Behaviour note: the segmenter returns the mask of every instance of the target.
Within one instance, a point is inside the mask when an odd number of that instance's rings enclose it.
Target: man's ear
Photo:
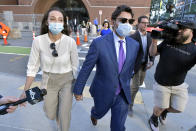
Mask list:
[[[112,24],[115,25],[116,25],[115,21],[113,20],[112,19]]]
[[[112,26],[114,30],[116,27],[116,21],[113,20],[111,21],[113,26]]]

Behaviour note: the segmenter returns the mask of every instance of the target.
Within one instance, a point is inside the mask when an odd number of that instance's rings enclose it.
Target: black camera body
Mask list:
[[[196,42],[196,23],[193,22],[188,20],[172,20],[174,19],[170,20],[164,21],[162,23],[157,25],[157,27],[162,28],[160,29],[164,29],[162,31],[154,30],[152,30],[151,35],[152,38],[155,39],[162,39],[170,41],[174,40],[175,42],[175,39],[177,36],[180,29],[189,28],[193,30],[193,36],[192,41],[195,42]]]
[[[159,28],[163,29],[162,31],[154,30],[152,30],[151,35],[152,38],[155,39],[171,39],[175,38],[178,34],[179,28],[178,23],[177,25],[175,20],[171,20],[173,21],[163,21],[161,24],[157,25]]]

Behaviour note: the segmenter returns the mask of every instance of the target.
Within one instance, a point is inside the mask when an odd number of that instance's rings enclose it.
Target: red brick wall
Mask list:
[[[84,1],[88,1],[86,2],[90,1],[88,2],[93,6],[104,6],[102,5],[109,6],[115,6],[125,4],[125,5],[134,6],[148,6],[151,2],[151,0],[82,0]]]
[[[17,1],[19,0],[0,0],[0,5],[17,5]]]
[[[39,0],[33,0],[33,1],[32,5],[12,5],[0,6],[0,13],[3,13],[3,11],[13,11],[13,14],[33,14],[34,13],[34,9],[35,5]],[[22,2],[27,1],[25,0]],[[5,0],[8,1],[10,0]],[[28,0],[30,1],[32,0]]]
[[[53,4],[58,0],[38,0],[38,2],[36,2],[36,4],[34,8],[34,12],[37,14],[44,14],[52,5]]]
[[[132,9],[134,14],[134,18],[136,19],[140,16],[142,15],[146,15],[149,16],[150,10],[150,8],[151,0],[82,0],[86,7],[89,13],[91,23],[97,16],[100,24],[100,19],[99,10],[102,10],[101,22],[103,22],[104,19],[109,17],[110,18],[111,18],[112,12],[115,10],[116,6],[124,4],[130,6]]]
[[[31,4],[33,0],[18,0],[19,5],[30,5]]]
[[[130,6],[132,9],[134,13],[134,18],[136,19],[141,15],[145,15],[149,16],[151,0],[82,0],[88,11],[90,17],[90,21],[93,22],[93,21],[97,16],[99,23],[100,21],[99,10],[102,10],[103,13],[102,14],[101,21],[103,22],[104,19],[108,17],[111,18],[111,15],[114,10],[115,10],[116,6],[124,4]],[[57,1],[58,0],[33,0],[33,5],[32,6],[28,5],[32,2],[32,0],[20,0],[18,1],[20,5],[20,6],[1,6],[0,9],[0,13],[1,13],[5,10],[12,10],[14,14],[31,14],[35,13],[38,14],[42,14],[46,12],[53,3]],[[0,2],[6,1],[8,4],[9,2],[8,1],[15,1],[13,0],[0,0]],[[26,5],[28,6],[21,6],[22,5]]]

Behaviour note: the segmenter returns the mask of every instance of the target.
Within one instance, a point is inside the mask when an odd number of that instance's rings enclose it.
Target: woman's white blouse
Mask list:
[[[55,73],[61,73],[59,74],[66,73],[72,71],[75,79],[77,76],[77,71],[79,64],[77,48],[76,43],[74,39],[68,36],[64,35],[61,36],[61,39],[60,39],[55,42],[57,53],[58,51],[58,57],[53,57],[52,54],[53,49],[50,49],[50,44],[52,43],[47,33],[36,37],[35,38],[32,44],[31,52],[30,54],[28,63],[27,68],[27,76],[30,76],[35,77],[35,76],[41,66],[42,71],[46,72]]]

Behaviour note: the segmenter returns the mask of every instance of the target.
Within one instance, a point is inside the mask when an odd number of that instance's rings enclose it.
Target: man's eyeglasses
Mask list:
[[[58,52],[57,52],[55,43],[51,43],[50,46],[51,49],[53,49],[52,54],[52,56],[57,57],[58,57]]]
[[[149,22],[139,22],[146,25],[149,25]]]
[[[132,23],[136,20],[132,19],[122,18],[118,18],[121,23],[127,23],[127,20],[129,24],[134,24]]]

